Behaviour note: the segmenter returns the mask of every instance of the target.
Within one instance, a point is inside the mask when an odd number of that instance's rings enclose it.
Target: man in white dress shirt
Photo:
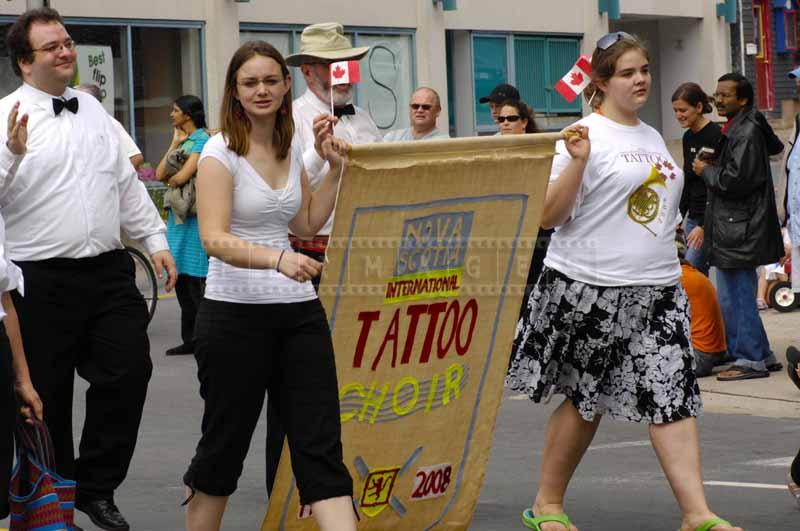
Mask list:
[[[33,382],[43,401],[45,418],[53,436],[58,473],[77,480],[77,507],[103,530],[126,531],[130,527],[115,505],[114,492],[125,478],[134,450],[152,366],[147,333],[148,310],[134,282],[134,267],[120,240],[120,228],[147,248],[158,274],[167,269],[169,290],[176,279],[175,264],[169,252],[163,222],[120,145],[114,126],[104,108],[90,95],[68,88],[76,63],[75,47],[57,11],[44,7],[21,14],[7,33],[7,46],[14,71],[24,81],[21,87],[0,101],[0,119],[9,126],[0,136],[0,204],[5,220],[9,257],[22,268],[26,281],[25,297],[15,297],[23,340]],[[86,394],[86,414],[77,460],[72,443],[72,404],[74,371],[91,384]]]
[[[322,158],[321,143],[324,137],[315,143],[315,129],[330,129],[330,124],[334,123],[334,135],[354,145],[382,141],[382,136],[368,112],[352,104],[355,87],[351,83],[333,86],[333,100],[335,119],[331,115],[331,92],[329,65],[334,62],[361,59],[368,53],[369,47],[354,47],[344,33],[342,25],[337,23],[321,23],[306,27],[301,34],[301,49],[299,53],[289,55],[286,59],[288,66],[300,67],[307,85],[307,91],[292,103],[295,132],[294,141],[302,141],[304,165],[311,187],[316,188],[327,173],[327,162]],[[274,402],[268,401],[266,458],[267,462],[267,490],[271,491],[276,473],[284,436],[278,420]],[[318,235],[311,240],[301,240],[290,235],[293,247],[297,251],[323,262],[333,219],[333,213]],[[318,277],[313,280],[316,289],[319,283]]]
[[[435,90],[429,87],[419,87],[412,94],[409,102],[411,127],[391,131],[384,136],[384,141],[390,142],[395,141],[406,141],[440,139],[448,139],[449,135],[437,129],[437,120],[442,110],[439,95]]]

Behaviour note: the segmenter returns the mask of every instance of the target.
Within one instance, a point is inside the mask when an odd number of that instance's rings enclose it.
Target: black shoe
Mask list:
[[[770,364],[766,366],[766,369],[770,372],[778,372],[783,370],[783,364],[780,362],[775,361],[777,362]]]
[[[119,510],[112,500],[97,499],[85,501],[81,500],[76,500],[75,505],[76,509],[86,514],[95,525],[107,531],[129,531],[130,527],[126,520],[121,514]]]
[[[84,531],[83,528],[82,528],[76,524],[73,524],[72,531]]]
[[[194,348],[189,345],[183,344],[178,346],[167,349],[165,353],[167,356],[180,355],[190,355],[194,353]]]
[[[798,389],[800,389],[800,376],[797,372],[798,365],[800,365],[800,352],[795,346],[788,346],[786,353],[788,374],[791,380]]]

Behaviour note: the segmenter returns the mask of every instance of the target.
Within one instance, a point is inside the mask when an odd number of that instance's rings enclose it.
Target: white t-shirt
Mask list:
[[[246,159],[229,150],[222,134],[218,133],[210,138],[205,145],[198,164],[210,156],[222,163],[233,177],[233,191],[230,232],[243,240],[265,246],[291,251],[288,235],[288,225],[300,209],[302,199],[301,174],[303,168],[302,149],[299,143],[293,141],[288,180],[285,188],[273,190]],[[273,269],[252,269],[236,267],[211,256],[205,291],[205,298],[221,301],[254,304],[303,302],[317,298],[311,282],[298,282]]]
[[[544,264],[575,280],[601,286],[652,285],[675,285],[680,281],[681,272],[674,240],[678,219],[678,209],[684,181],[683,172],[670,155],[662,138],[656,130],[641,122],[636,126],[626,126],[594,113],[577,122],[588,127],[591,151],[572,215],[553,235]],[[563,141],[558,141],[553,161],[550,180],[555,181],[571,160]]]

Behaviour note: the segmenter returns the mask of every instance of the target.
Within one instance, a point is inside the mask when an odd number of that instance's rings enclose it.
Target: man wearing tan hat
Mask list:
[[[315,143],[314,129],[329,129],[333,121],[335,136],[353,144],[362,144],[382,141],[382,136],[367,111],[353,105],[354,85],[350,84],[335,85],[331,93],[329,65],[334,62],[349,60],[359,60],[367,54],[369,47],[353,47],[350,41],[344,34],[342,25],[337,23],[321,23],[306,27],[302,33],[300,52],[286,57],[288,66],[300,67],[308,88],[302,96],[294,100],[292,105],[295,128],[295,140],[302,142],[304,166],[312,189],[316,188],[327,172],[327,164],[321,155],[321,146]],[[267,464],[267,487],[270,492],[275,479],[284,437],[273,403],[268,401],[266,458]],[[290,239],[295,250],[323,262],[333,218],[333,214],[317,236],[311,240],[301,240],[290,235]],[[330,114],[332,93],[335,119]],[[314,281],[317,288],[319,280],[318,276]]]
[[[300,67],[308,88],[302,96],[294,100],[292,106],[297,138],[301,141],[304,149],[303,159],[311,187],[315,189],[326,172],[326,163],[321,156],[321,146],[315,144],[314,128],[328,128],[332,96],[335,115],[338,119],[334,127],[334,135],[352,144],[362,144],[382,141],[382,135],[366,110],[352,105],[355,88],[353,84],[335,85],[331,93],[329,65],[334,62],[349,60],[359,60],[367,54],[369,47],[354,47],[344,33],[342,25],[337,23],[319,23],[307,27],[302,31],[300,52],[287,56],[286,61],[289,66]],[[299,240],[292,238],[294,249],[322,261],[333,221],[333,213],[317,237],[312,240]]]

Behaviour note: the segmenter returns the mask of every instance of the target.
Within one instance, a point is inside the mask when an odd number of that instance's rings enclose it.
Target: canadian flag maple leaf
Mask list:
[[[568,102],[573,102],[578,95],[582,92],[589,83],[591,78],[591,67],[590,58],[586,56],[580,56],[573,67],[555,84],[556,91]]]
[[[332,85],[347,84],[352,84],[360,81],[359,61],[340,61],[330,65],[330,81]]]

